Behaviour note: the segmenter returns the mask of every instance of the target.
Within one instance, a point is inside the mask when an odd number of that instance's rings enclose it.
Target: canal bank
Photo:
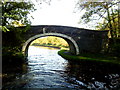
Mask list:
[[[107,64],[113,64],[120,65],[120,58],[118,57],[110,56],[102,54],[89,54],[91,53],[87,54],[74,55],[70,54],[67,50],[60,50],[59,52],[58,50],[58,54],[64,58],[68,60],[76,61],[87,62],[85,61],[90,62],[92,62],[103,63],[103,62]]]
[[[59,88],[64,89],[107,89],[120,88],[120,71],[119,73],[120,68],[116,67],[109,66],[102,64],[95,64],[91,62],[79,63],[81,62],[67,60],[63,58],[59,55],[57,53],[60,49],[53,48],[41,47],[30,46],[28,51],[27,64],[28,62],[26,70],[28,72],[24,73],[20,74],[21,73],[14,73],[17,74],[15,79],[6,83],[3,85],[3,89],[31,89],[35,88],[42,89],[49,89],[55,88],[55,89]]]

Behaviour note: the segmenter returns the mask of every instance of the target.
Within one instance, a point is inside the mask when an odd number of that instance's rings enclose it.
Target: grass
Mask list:
[[[61,50],[57,53],[60,55],[64,58],[68,60],[80,61],[84,61],[82,62],[87,61],[100,62],[111,63],[112,64],[116,64],[120,65],[120,58],[112,56],[100,54],[89,54],[91,53],[87,54],[73,55],[69,53],[66,52],[69,52],[65,50]]]
[[[63,39],[58,37],[52,36],[46,36],[48,37],[39,38],[35,40],[30,44],[32,45],[36,45],[34,46],[38,45],[49,46],[59,47],[59,48],[63,47],[68,48],[69,46],[67,42]]]

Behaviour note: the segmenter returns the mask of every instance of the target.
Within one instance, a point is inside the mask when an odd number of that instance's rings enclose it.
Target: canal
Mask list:
[[[58,49],[46,47],[42,47],[30,46],[29,48],[28,55],[28,59],[27,64],[28,62],[27,68],[27,72],[21,75],[16,76],[16,79],[11,82],[7,83],[4,87],[5,88],[64,88],[79,89],[83,89],[100,88],[105,89],[116,88],[120,88],[120,67],[101,63],[85,62],[77,62],[69,61],[63,58],[56,53],[60,50]]]

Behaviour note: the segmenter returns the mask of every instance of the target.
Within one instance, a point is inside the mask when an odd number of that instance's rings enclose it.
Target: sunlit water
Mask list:
[[[113,66],[105,65],[101,63],[102,64],[95,64],[92,62],[74,62],[63,59],[62,57],[57,54],[57,53],[59,50],[58,49],[38,47],[31,46],[29,47],[28,62],[28,68],[27,73],[24,74],[19,77],[15,77],[17,78],[7,86],[10,88],[50,88],[75,88],[79,89],[102,88],[108,89],[111,88],[119,88],[120,78],[120,74],[119,70],[120,68],[117,66],[113,68]]]

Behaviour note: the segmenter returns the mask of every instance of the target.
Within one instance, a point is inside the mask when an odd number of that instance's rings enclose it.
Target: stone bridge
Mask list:
[[[24,38],[26,42],[23,45],[22,50],[25,55],[29,54],[28,53],[28,49],[31,42],[38,38],[48,36],[55,36],[63,38],[69,45],[70,51],[71,53],[77,55],[81,53],[88,52],[94,53],[98,53],[102,51],[103,51],[104,47],[105,47],[108,36],[107,37],[108,31],[103,31],[91,30],[80,28],[70,27],[66,26],[62,26],[48,25],[41,25],[37,26],[31,26],[29,30],[24,34]],[[24,29],[23,27],[22,29]]]

